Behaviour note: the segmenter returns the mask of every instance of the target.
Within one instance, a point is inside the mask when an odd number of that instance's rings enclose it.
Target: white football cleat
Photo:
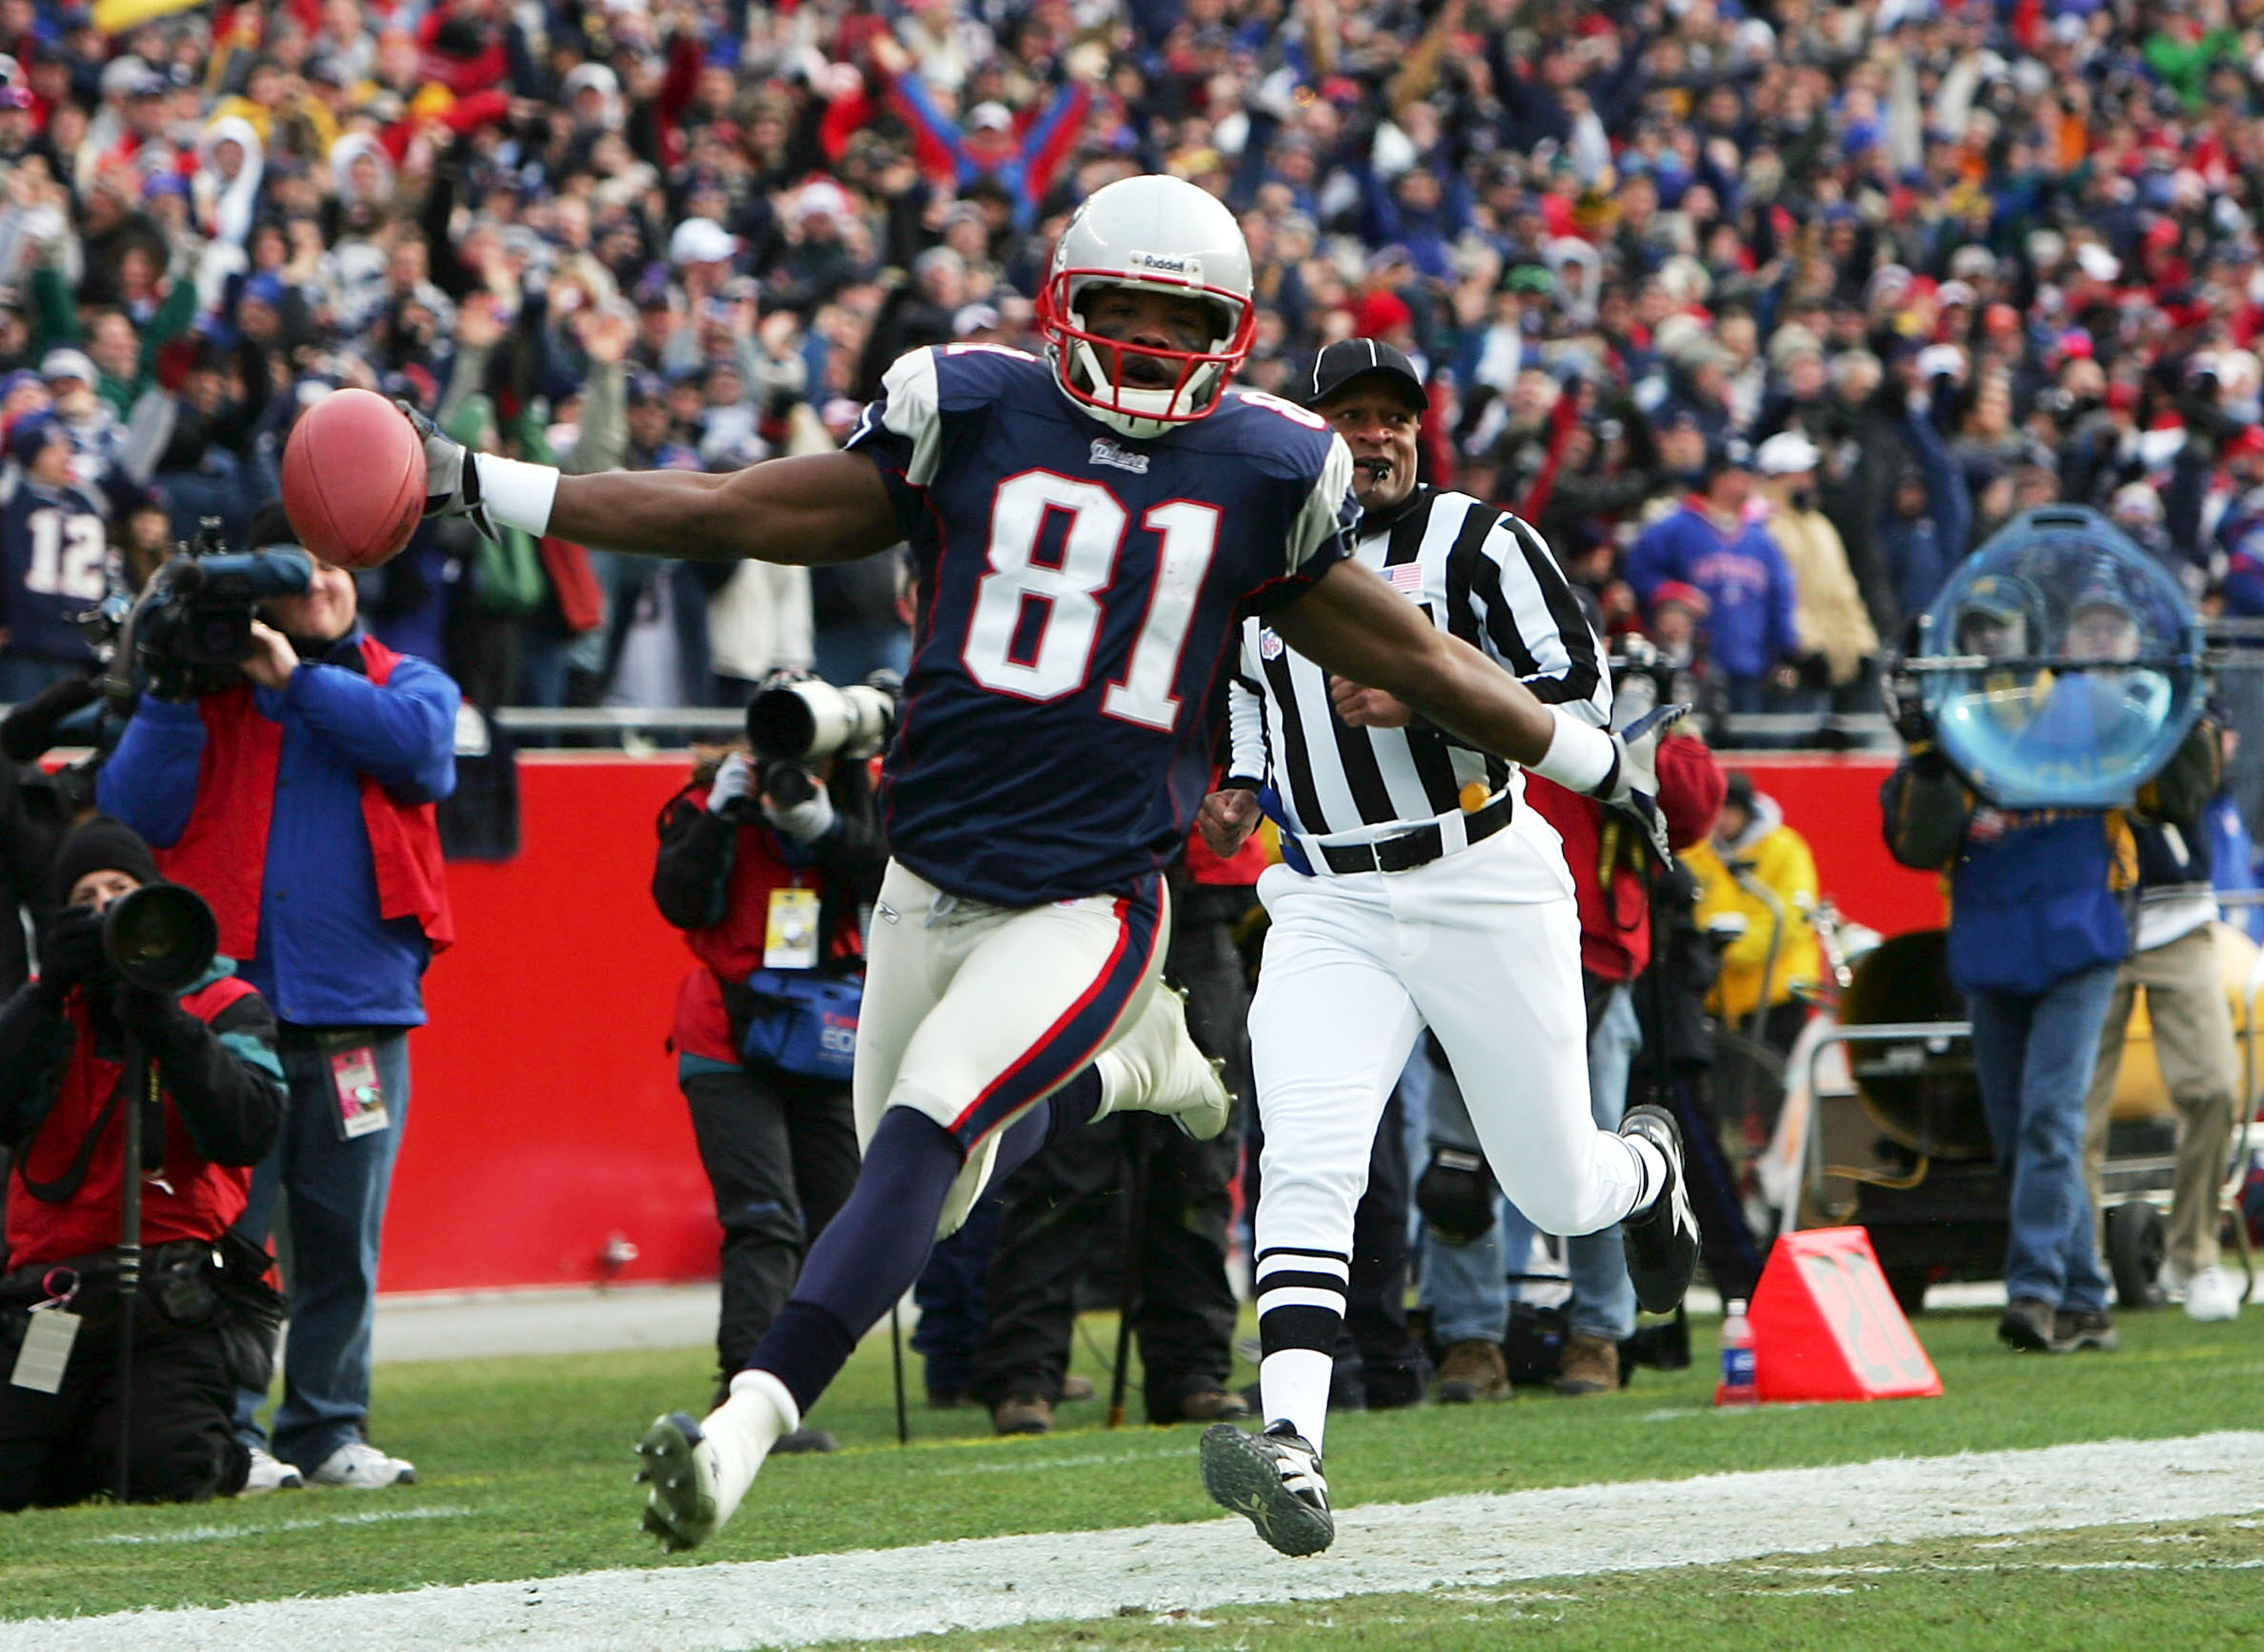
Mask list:
[[[733,1515],[773,1445],[800,1420],[781,1418],[776,1403],[758,1386],[744,1386],[700,1423],[678,1411],[656,1418],[635,1448],[644,1461],[635,1480],[650,1485],[642,1521],[643,1530],[658,1538],[664,1552],[673,1554],[696,1547],[712,1537]]]
[[[1165,983],[1159,983],[1141,1018],[1126,1037],[1103,1053],[1095,1063],[1102,1071],[1104,1105],[1096,1116],[1138,1110],[1168,1116],[1195,1141],[1208,1141],[1224,1131],[1232,1110],[1232,1097],[1224,1082],[1223,1062],[1204,1056],[1186,1032],[1183,992]]]

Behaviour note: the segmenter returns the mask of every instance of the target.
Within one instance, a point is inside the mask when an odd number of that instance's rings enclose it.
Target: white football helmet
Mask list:
[[[1120,179],[1095,192],[1074,214],[1056,245],[1049,276],[1035,303],[1038,326],[1060,385],[1085,409],[1129,437],[1147,439],[1208,415],[1219,403],[1221,391],[1251,351],[1256,327],[1250,255],[1232,213],[1192,183],[1162,175]],[[1085,328],[1085,295],[1102,286],[1201,296],[1218,311],[1219,326],[1208,351],[1169,350],[1103,339]],[[1121,368],[1130,355],[1163,360],[1174,374],[1169,388],[1126,384]]]

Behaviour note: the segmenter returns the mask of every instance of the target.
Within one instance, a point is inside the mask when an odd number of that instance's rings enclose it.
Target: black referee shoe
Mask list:
[[[1638,1306],[1648,1314],[1671,1313],[1681,1301],[1694,1277],[1699,1256],[1699,1229],[1687,1194],[1680,1132],[1672,1114],[1658,1105],[1646,1104],[1629,1110],[1619,1129],[1621,1136],[1644,1138],[1658,1149],[1668,1167],[1668,1182],[1647,1210],[1626,1219],[1622,1224],[1626,1264]]]
[[[1285,1419],[1258,1433],[1249,1433],[1227,1421],[1216,1424],[1201,1437],[1199,1453],[1204,1486],[1215,1503],[1250,1518],[1261,1537],[1280,1553],[1292,1557],[1320,1553],[1333,1540],[1333,1524],[1319,1454]]]

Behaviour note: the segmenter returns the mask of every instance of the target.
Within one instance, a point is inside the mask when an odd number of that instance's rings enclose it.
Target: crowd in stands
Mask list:
[[[1742,712],[1873,711],[1878,663],[1965,552],[2016,511],[2060,500],[2102,508],[2174,569],[2195,599],[2264,615],[2264,431],[2259,426],[2264,6],[2253,0],[1651,0],[1594,7],[1548,0],[1080,0],[748,4],[734,0],[316,0],[167,9],[164,0],[0,0],[0,416],[19,462],[61,432],[109,523],[120,580],[212,514],[237,533],[273,489],[284,434],[309,398],[351,383],[414,402],[475,443],[582,468],[731,467],[838,442],[898,351],[952,342],[1034,348],[1031,296],[1067,211],[1103,182],[1164,170],[1216,192],[1241,215],[1257,269],[1259,339],[1245,381],[1289,395],[1324,343],[1369,335],[1410,351],[1429,381],[1426,470],[1537,523],[1613,632],[1648,630],[1710,707]],[[790,575],[620,561],[555,540],[488,544],[441,523],[363,584],[363,612],[389,645],[442,661],[481,704],[726,704],[772,666],[813,664],[837,681],[903,661],[906,639],[886,566]]]

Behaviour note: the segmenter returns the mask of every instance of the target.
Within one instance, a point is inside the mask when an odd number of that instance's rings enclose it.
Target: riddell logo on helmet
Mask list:
[[[1201,261],[1198,257],[1136,251],[1128,254],[1127,264],[1131,270],[1168,273],[1200,283],[1202,278]]]

